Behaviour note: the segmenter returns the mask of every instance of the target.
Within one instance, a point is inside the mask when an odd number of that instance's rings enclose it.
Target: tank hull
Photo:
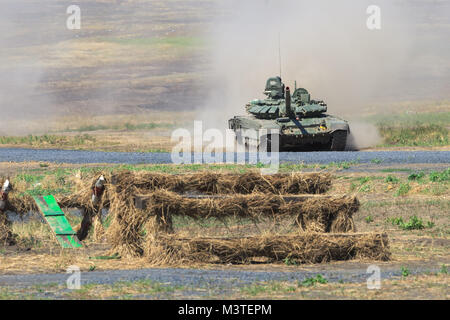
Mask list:
[[[347,121],[327,114],[323,114],[317,117],[297,119],[260,119],[252,115],[244,116],[236,116],[229,120],[229,128],[242,135],[244,140],[259,145],[261,141],[259,136],[258,141],[249,141],[254,140],[255,134],[248,135],[248,131],[265,129],[269,130],[273,129],[277,129],[279,133],[279,147],[280,151],[297,151],[324,150],[341,151],[345,149],[347,136],[349,135],[350,131]]]

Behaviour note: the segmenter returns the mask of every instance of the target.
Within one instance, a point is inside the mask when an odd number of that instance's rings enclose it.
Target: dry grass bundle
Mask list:
[[[289,216],[296,217],[296,221],[301,231],[330,232],[345,232],[354,231],[353,213],[359,209],[359,201],[353,197],[334,197],[306,198],[300,201],[285,201],[282,195],[255,193],[247,195],[238,194],[233,196],[204,198],[186,198],[176,193],[165,190],[157,190],[146,196],[146,210],[136,208],[132,197],[127,196],[127,193],[112,193],[110,209],[114,216],[110,227],[108,231],[110,240],[113,245],[113,251],[118,251],[123,255],[142,255],[145,235],[150,238],[157,238],[173,231],[172,217],[176,215],[202,220],[213,217],[223,221],[230,216],[238,219],[248,218],[256,222],[269,219],[276,223]]]
[[[115,187],[115,191],[118,193],[130,195],[135,189],[151,191],[159,189],[167,189],[176,192],[183,192],[185,188],[185,181],[180,176],[169,174],[155,173],[143,172],[139,171],[137,172],[124,170],[113,174],[111,180]]]
[[[143,226],[147,226],[152,216],[146,212],[135,207],[132,195],[136,192],[136,188],[133,184],[123,185],[118,185],[106,185],[109,189],[110,213],[113,217],[110,225],[106,232],[106,236],[108,240],[112,245],[114,252],[118,252],[122,256],[138,256],[143,254],[142,244],[144,239]],[[154,222],[155,226],[160,224]]]
[[[266,195],[259,193],[248,195],[236,195],[231,197],[215,198],[186,198],[175,193],[165,190],[158,190],[149,195],[147,209],[152,215],[171,215],[181,215],[190,217],[196,219],[204,219],[212,217],[219,218],[229,217],[250,218],[257,220],[261,216],[265,216],[277,214],[282,214],[280,209],[284,202],[282,197],[274,194]]]
[[[190,199],[166,190],[160,190],[154,192],[149,196],[147,210],[153,216],[165,217],[165,221],[171,221],[169,217],[175,215],[187,216],[196,219],[204,219],[212,217],[222,219],[227,217],[248,218],[258,221],[262,218],[270,217],[276,220],[288,216],[297,216],[297,223],[303,231],[326,232],[344,232],[355,231],[352,214],[359,209],[359,201],[354,197],[307,198],[301,201],[285,201],[281,195],[256,193],[246,195],[236,195],[231,197]]]
[[[155,264],[175,265],[183,263],[247,263],[256,258],[266,258],[268,262],[278,262],[287,259],[293,260],[297,263],[318,263],[354,259],[354,258],[386,261],[390,259],[390,254],[387,235],[374,233],[360,234],[334,234],[312,233],[304,233],[295,235],[273,236],[268,235],[257,237],[231,238],[222,239],[218,238],[178,238],[174,236],[166,236],[148,240],[145,252],[148,259]]]
[[[297,214],[297,223],[303,231],[340,233],[341,232],[354,232],[356,231],[353,219],[353,214],[359,210],[360,204],[357,198],[353,196],[345,196],[341,197],[330,197],[326,199],[319,199],[311,198],[301,202],[290,203],[285,207],[285,211],[289,211],[293,214]]]
[[[38,209],[32,197],[28,195],[22,195],[20,191],[16,191],[16,189],[14,189],[9,195],[6,208],[8,211],[15,212],[19,214],[23,214],[27,213],[31,211],[37,211]]]
[[[15,240],[16,236],[13,234],[11,226],[11,222],[7,219],[7,215],[4,212],[0,211],[0,245],[14,245],[16,241]]]
[[[164,189],[179,193],[225,194],[239,193],[242,194],[249,194],[255,192],[260,192],[276,194],[297,194],[304,193],[315,194],[327,192],[331,185],[331,175],[326,173],[299,173],[267,175],[262,175],[258,172],[245,173],[240,175],[234,174],[203,172],[179,175],[156,173],[140,172],[122,171],[114,175],[113,179],[117,187],[117,192],[122,192],[135,188],[140,190],[144,193],[160,189]]]
[[[326,192],[331,187],[331,175],[326,173],[300,173],[284,174],[264,175],[254,172],[250,172],[232,178],[236,181],[233,186],[233,192],[247,194],[257,192],[280,194],[317,194]]]

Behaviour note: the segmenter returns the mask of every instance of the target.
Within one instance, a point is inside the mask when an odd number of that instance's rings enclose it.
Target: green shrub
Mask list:
[[[329,283],[327,282],[329,281],[320,274],[319,273],[316,277],[312,277],[308,278],[303,281],[302,281],[301,285],[307,287],[312,286],[318,283],[323,284]]]
[[[398,183],[399,181],[399,179],[398,178],[391,175],[389,175],[385,178],[385,182],[388,183]]]
[[[413,173],[408,176],[408,180],[412,181],[415,180],[420,180],[424,175],[423,171],[418,173]]]
[[[435,182],[439,182],[450,181],[450,168],[447,168],[447,169],[441,172],[431,172],[429,176],[430,181]]]
[[[408,268],[403,266],[401,268],[402,276],[405,277],[409,276],[410,274],[410,272]]]
[[[407,194],[409,192],[411,188],[409,184],[410,183],[401,183],[399,187],[395,193],[394,195],[397,196],[403,196]]]
[[[444,274],[448,274],[448,269],[446,265],[444,264],[442,264],[441,269],[439,273]]]
[[[387,219],[387,222],[389,222],[393,225],[395,225],[399,227],[404,230],[421,230],[425,228],[424,222],[421,219],[414,215],[414,216],[410,217],[408,222],[403,222],[405,221],[401,218],[395,218]],[[428,221],[426,225],[427,228],[432,228],[435,226],[434,222]]]
[[[400,225],[401,228],[405,230],[416,230],[424,229],[424,226],[423,221],[416,216],[415,215],[411,217],[408,222],[403,224],[404,225]]]

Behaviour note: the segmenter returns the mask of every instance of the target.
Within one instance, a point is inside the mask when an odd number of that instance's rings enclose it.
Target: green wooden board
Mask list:
[[[76,235],[56,235],[56,237],[60,245],[64,248],[77,248],[82,247],[82,245],[78,239]]]
[[[74,235],[76,234],[73,230],[65,216],[46,216],[45,218],[52,229],[55,233],[57,235]]]
[[[54,233],[60,245],[64,248],[78,248],[82,246],[75,233],[69,223],[63,212],[56,201],[56,199],[51,195],[46,196],[35,196],[33,197],[41,213],[42,214]]]

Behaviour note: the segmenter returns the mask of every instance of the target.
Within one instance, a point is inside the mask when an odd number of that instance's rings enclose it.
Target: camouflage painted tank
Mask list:
[[[350,132],[348,121],[327,114],[327,105],[322,101],[311,99],[308,91],[303,88],[295,88],[292,96],[289,87],[285,88],[280,77],[268,78],[264,93],[268,98],[261,100],[253,100],[245,106],[249,115],[243,116],[236,116],[229,120],[229,128],[242,133],[250,130],[269,129],[279,129],[279,144],[280,150],[325,150],[340,151],[345,149],[347,137]],[[258,137],[256,141],[250,141],[258,146],[265,145],[260,142],[265,138],[269,150],[275,135],[268,134],[267,136]],[[253,136],[243,136],[246,145]]]

